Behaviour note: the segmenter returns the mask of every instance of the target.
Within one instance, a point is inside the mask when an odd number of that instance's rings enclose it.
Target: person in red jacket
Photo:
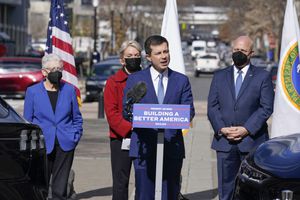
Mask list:
[[[107,119],[109,125],[109,129],[111,153],[111,161],[113,184],[113,200],[128,200],[128,189],[131,166],[132,161],[129,155],[129,148],[131,132],[132,127],[131,123],[124,119],[122,115],[122,106],[123,90],[126,84],[127,79],[128,75],[137,71],[141,70],[141,53],[142,49],[139,43],[135,41],[131,40],[130,41],[126,41],[121,45],[120,52],[120,63],[124,66],[116,74],[110,77],[107,81],[104,91],[104,106]]]

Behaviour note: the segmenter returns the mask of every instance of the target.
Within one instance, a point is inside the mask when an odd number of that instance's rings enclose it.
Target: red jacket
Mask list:
[[[126,121],[123,117],[122,112],[123,108],[122,103],[123,94],[123,90],[125,87],[128,76],[123,70],[124,69],[120,69],[116,74],[112,76],[107,80],[104,92],[104,107],[110,131],[109,133],[111,138],[119,138],[130,137],[131,130],[132,126],[130,122]]]

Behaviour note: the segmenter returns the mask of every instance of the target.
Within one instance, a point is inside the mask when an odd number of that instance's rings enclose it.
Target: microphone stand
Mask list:
[[[162,188],[163,170],[163,166],[164,148],[164,129],[158,129],[157,142],[156,162],[156,169],[155,188],[155,200],[161,200],[162,198]]]

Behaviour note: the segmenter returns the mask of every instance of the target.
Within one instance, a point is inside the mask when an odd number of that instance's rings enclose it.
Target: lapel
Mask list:
[[[177,85],[173,78],[173,72],[169,67],[168,69],[168,82],[166,91],[163,103],[166,104],[168,101],[170,97],[170,96],[173,92],[174,91],[170,91],[174,88],[175,88],[177,87],[173,87]]]
[[[62,91],[65,84],[64,82],[60,82],[59,90],[58,95],[57,101],[56,104],[55,115],[55,119],[57,119],[58,112],[61,111],[58,109],[64,106],[61,106],[61,102],[62,104],[61,100],[64,98],[62,98],[63,94],[63,91]]]
[[[231,94],[233,99],[235,100],[235,88],[234,77],[234,73],[233,66],[231,66],[227,71],[227,76],[226,74],[227,79],[226,77],[228,83]]]
[[[44,81],[41,82],[41,86],[42,94],[41,99],[45,100],[45,105],[44,103],[45,109],[46,110],[48,110],[51,118],[55,123],[56,116],[59,114],[57,114],[59,111],[58,107],[60,107],[60,101],[62,94],[62,89],[65,83],[61,82],[58,94],[58,96],[56,104],[55,113],[53,111],[49,96],[47,91],[44,85]]]
[[[249,68],[247,72],[241,87],[238,95],[237,100],[238,101],[241,96],[244,92],[250,83],[253,78],[253,66],[250,64]]]
[[[55,118],[51,103],[46,89],[44,85],[44,81],[41,81],[41,83],[40,87],[42,91],[40,98],[42,102],[43,101],[44,101],[43,108],[44,109],[47,111],[48,111],[49,117],[54,121]]]
[[[158,101],[154,86],[151,75],[150,71],[150,67],[148,67],[145,71],[145,75],[147,86],[147,94],[149,98],[148,98],[151,102],[154,101],[153,103],[159,104],[158,103]]]

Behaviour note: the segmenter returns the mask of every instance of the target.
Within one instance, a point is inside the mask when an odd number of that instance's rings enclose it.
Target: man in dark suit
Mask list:
[[[265,141],[269,139],[268,132],[267,121],[273,111],[273,107],[274,93],[270,73],[262,69],[251,65],[250,58],[253,54],[253,41],[247,36],[239,36],[233,43],[233,52],[232,57],[234,65],[215,73],[212,81],[208,98],[208,117],[214,130],[214,136],[211,148],[217,151],[218,184],[219,198],[222,200],[230,200],[233,192],[235,179],[241,162],[248,153],[257,146]]]
[[[190,105],[191,119],[194,115],[193,98],[189,81],[187,76],[171,70],[168,66],[170,59],[168,42],[164,37],[157,35],[152,35],[145,42],[146,57],[151,63],[150,67],[139,72],[129,75],[124,92],[125,95],[128,90],[141,81],[145,82],[147,87],[147,92],[140,102],[147,104],[183,104]],[[130,150],[129,154],[134,160],[136,191],[135,200],[153,200],[155,193],[155,175],[157,136],[158,130],[154,129],[136,128],[132,130]],[[164,130],[164,155],[162,199],[167,200],[175,200],[178,198],[179,190],[180,175],[183,159],[185,156],[183,139],[181,130],[169,129]],[[123,98],[123,106],[125,106],[126,98]]]

